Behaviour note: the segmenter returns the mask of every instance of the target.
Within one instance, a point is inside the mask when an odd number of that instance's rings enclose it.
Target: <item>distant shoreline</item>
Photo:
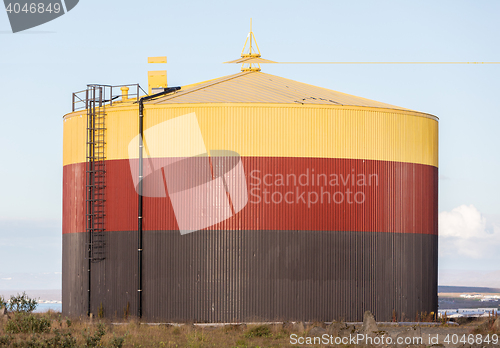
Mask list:
[[[21,290],[15,289],[13,290],[0,290],[0,296],[2,296],[6,299],[8,299],[12,296],[16,296],[17,294],[21,294],[24,292],[31,298],[35,299],[39,301],[39,303],[56,301],[61,302],[62,300],[62,289],[54,289],[32,290],[34,289],[28,290]]]
[[[496,288],[485,287],[481,287],[459,286],[438,286],[438,293],[500,293],[500,289]]]

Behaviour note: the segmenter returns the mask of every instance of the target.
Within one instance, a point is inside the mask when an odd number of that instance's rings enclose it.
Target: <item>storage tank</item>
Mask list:
[[[437,277],[438,117],[427,114],[267,74],[252,66],[235,74],[175,89],[166,87],[166,81],[149,87],[164,93],[140,102],[141,89],[138,85],[117,87],[93,85],[73,96],[74,111],[64,116],[63,217],[63,315],[76,316],[99,312],[108,318],[140,315],[148,321],[232,322],[290,320],[313,321],[361,321],[364,311],[371,310],[378,321],[413,319],[420,313],[437,312]]]

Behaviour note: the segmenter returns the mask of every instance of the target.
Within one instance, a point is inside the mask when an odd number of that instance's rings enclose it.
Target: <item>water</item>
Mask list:
[[[39,303],[36,308],[35,312],[47,312],[49,309],[57,312],[61,312],[62,310],[62,303]]]

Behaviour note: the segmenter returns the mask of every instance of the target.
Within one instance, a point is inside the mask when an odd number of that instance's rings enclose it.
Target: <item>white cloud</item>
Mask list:
[[[451,237],[470,238],[480,236],[485,232],[486,220],[478,210],[472,205],[469,206],[463,205],[453,209],[451,212],[441,212],[439,215],[439,234],[443,237]]]
[[[500,227],[494,222],[488,219],[482,214],[472,205],[462,205],[449,212],[440,212],[439,217],[440,255],[441,257],[450,255],[463,256],[475,259],[480,259],[492,254],[497,254],[500,249]]]

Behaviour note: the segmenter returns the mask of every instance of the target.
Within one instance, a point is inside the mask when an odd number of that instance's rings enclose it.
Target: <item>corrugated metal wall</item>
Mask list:
[[[308,231],[243,231],[203,231],[182,236],[176,231],[147,231],[144,235],[144,271],[143,316],[150,321],[228,322],[262,320],[334,320],[361,321],[365,310],[371,310],[379,321],[391,321],[393,309],[399,320],[414,320],[417,313],[435,311],[437,307],[437,236],[420,234]],[[101,302],[107,317],[122,318],[128,301],[132,315],[136,309],[136,232],[109,232],[108,240],[111,246],[106,260],[92,265],[92,312],[97,313]],[[79,264],[80,274],[86,274],[86,264],[75,250],[84,244],[83,233],[63,235],[63,249],[75,251],[65,256],[63,311],[65,315],[81,315],[86,313],[86,278],[70,276],[77,273],[74,268],[67,269],[67,265]]]
[[[239,188],[239,193],[248,192],[248,204],[242,211],[217,225],[216,229],[231,230],[306,230],[350,231],[437,234],[437,168],[426,165],[380,161],[314,158],[241,157],[245,172],[247,186]],[[128,231],[137,228],[137,195],[130,172],[129,161],[116,160],[107,162],[106,217],[106,230],[111,231]],[[85,232],[85,222],[82,216],[85,211],[85,191],[73,189],[84,184],[81,179],[85,173],[85,164],[75,164],[64,167],[65,184],[63,194],[67,199],[63,209],[63,233]],[[144,230],[173,230],[178,228],[170,197],[144,197]],[[351,180],[344,186],[340,178],[338,186],[312,184],[312,170],[316,178],[321,174],[334,174],[346,178],[354,173],[377,175],[377,180],[366,186],[353,185]],[[366,200],[363,204],[349,204],[346,200],[340,204],[335,204],[333,194],[348,191],[364,193]],[[289,185],[275,186],[274,179],[282,174],[298,177],[309,172],[309,186],[294,185],[290,179]],[[205,159],[195,158],[177,175],[185,180],[194,179],[190,173],[200,169]],[[283,200],[279,205],[272,202],[269,193],[265,198],[264,190],[278,194]],[[307,205],[308,192],[317,193],[318,203]],[[157,178],[160,182],[152,188],[165,190],[161,174]],[[294,204],[287,204],[283,199],[287,192],[293,193],[288,198]],[[199,182],[186,182],[185,186],[193,186]],[[273,180],[273,186],[264,185],[269,180]],[[321,197],[330,194],[325,196],[321,204]]]
[[[324,158],[340,158],[391,161],[424,164],[438,167],[438,125],[437,118],[411,111],[341,106],[270,104],[254,104],[235,105],[225,104],[167,105],[147,105],[145,111],[145,129],[151,128],[167,120],[192,113],[196,113],[200,129],[207,149],[235,151],[242,156]],[[138,134],[138,111],[136,107],[107,108],[106,155],[107,160],[129,159],[128,145]],[[66,116],[64,124],[64,140],[63,165],[85,162],[85,116],[77,113]],[[178,150],[164,147],[164,153],[159,153],[154,157],[171,157],[172,152]],[[147,141],[156,141],[161,145],[166,139],[159,137]],[[189,146],[188,142],[177,146]]]
[[[378,320],[391,320],[394,309],[399,319],[414,319],[417,312],[437,311],[437,120],[415,112],[331,107],[295,106],[212,106],[146,108],[146,128],[175,117],[195,111],[207,149],[235,151],[240,154],[246,177],[246,186],[237,188],[242,192],[260,187],[251,176],[253,170],[262,182],[265,175],[292,174],[298,176],[309,170],[317,173],[346,175],[354,173],[377,174],[380,181],[376,186],[362,187],[353,183],[344,184],[344,188],[357,188],[367,196],[366,204],[317,204],[312,207],[302,204],[272,204],[249,202],[242,211],[209,229],[180,236],[170,198],[144,198],[144,225],[143,316],[152,321],[173,321],[224,322],[254,320],[361,320],[364,310],[371,310]],[[107,249],[106,260],[92,264],[92,311],[96,314],[101,302],[108,317],[122,317],[128,302],[131,314],[136,313],[137,264],[137,198],[127,156],[128,144],[137,134],[135,109],[109,110],[108,120],[106,211]],[[81,315],[86,313],[85,212],[84,167],[80,132],[85,132],[85,122],[77,116],[66,119],[65,126],[63,237],[63,312],[67,315]],[[189,171],[198,167],[194,159],[192,165],[184,166],[179,175],[185,177],[189,186]],[[284,194],[292,187],[271,185],[272,190]],[[319,192],[320,186],[309,184],[300,189]],[[333,194],[340,188],[326,185],[324,189]],[[161,155],[153,160],[164,161]]]

